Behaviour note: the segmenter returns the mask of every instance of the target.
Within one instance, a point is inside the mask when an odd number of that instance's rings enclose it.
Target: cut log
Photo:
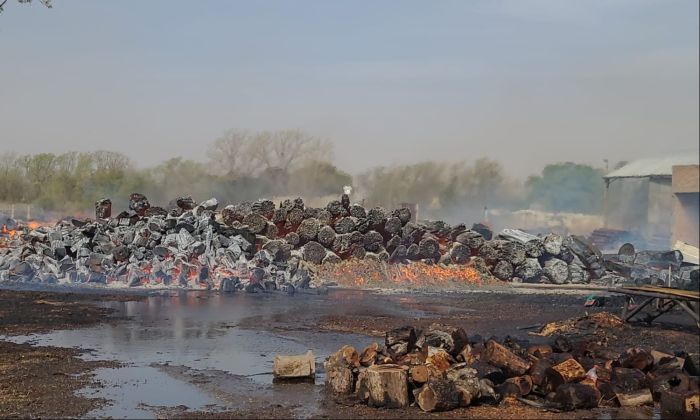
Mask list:
[[[531,378],[534,385],[541,386],[545,385],[546,381],[546,373],[548,369],[552,366],[550,362],[543,358],[537,360],[533,362],[528,372]]]
[[[314,379],[315,375],[315,358],[313,353],[310,349],[305,355],[291,355],[287,356],[283,355],[276,356],[274,360],[273,371],[274,378],[279,380],[300,379]]]
[[[552,353],[553,351],[552,347],[548,345],[533,345],[528,347],[527,351],[528,355],[534,356],[539,359],[546,357]]]
[[[569,339],[561,335],[557,335],[554,340],[552,346],[553,351],[559,353],[566,353],[571,352],[573,347]]]
[[[639,348],[630,348],[622,355],[621,362],[622,367],[642,370],[643,371],[647,371],[653,366],[654,362],[654,358],[651,353],[643,349]]]
[[[561,385],[576,382],[585,378],[586,372],[582,366],[574,359],[569,359],[561,363],[557,364],[546,370],[546,383],[548,391],[556,391]]]
[[[379,344],[375,342],[365,348],[362,352],[359,357],[359,361],[362,366],[370,366],[375,364],[377,357],[379,353]]]
[[[669,391],[662,394],[660,402],[662,418],[673,418],[696,419],[700,417],[700,394],[696,391],[690,391],[677,393]]]
[[[599,390],[595,387],[587,384],[577,383],[571,383],[567,384],[564,384],[557,388],[554,400],[565,410],[571,410],[597,407],[601,397]]]
[[[397,365],[387,364],[383,365],[375,365],[368,368],[363,372],[362,382],[358,388],[360,395],[367,395],[367,402],[370,407],[403,408],[409,406],[408,387],[408,381],[407,370]]]
[[[514,270],[513,266],[509,261],[501,260],[496,263],[494,267],[491,271],[493,275],[497,278],[506,281],[511,280],[514,274]]]
[[[678,371],[678,372],[662,375],[654,379],[651,384],[651,391],[654,399],[658,401],[664,392],[684,392],[689,390],[690,384],[690,379],[686,373]]]
[[[532,378],[528,375],[524,375],[520,376],[506,379],[505,383],[513,383],[519,388],[519,392],[520,396],[525,396],[529,394],[532,390],[533,386],[533,382]]]
[[[695,376],[700,376],[700,353],[689,353],[685,359],[684,368],[690,375]]]
[[[467,365],[476,370],[478,375],[479,379],[486,379],[490,381],[495,384],[499,384],[505,381],[506,377],[502,370],[482,360],[477,360]]]
[[[525,374],[528,370],[530,366],[530,363],[524,360],[505,347],[493,340],[489,340],[486,344],[486,348],[482,356],[483,359],[489,363],[504,370],[508,376],[517,376]]]
[[[460,404],[460,394],[455,385],[450,381],[443,379],[432,379],[422,387],[418,392],[416,396],[416,401],[421,410],[428,412],[448,411],[457,408]]]
[[[645,374],[640,369],[620,368],[614,368],[613,373],[612,381],[620,390],[627,391],[631,391],[645,388],[649,386],[648,380]]]
[[[455,361],[449,353],[442,348],[434,347],[428,347],[428,355],[426,359],[426,365],[433,371],[440,375],[442,375]]]
[[[458,391],[460,398],[460,406],[466,407],[470,405],[472,401],[479,397],[480,395],[481,384],[476,369],[468,367],[466,363],[459,363],[450,367],[446,372],[445,377],[454,383]]]
[[[336,352],[330,355],[328,359],[323,363],[326,371],[326,385],[330,387],[335,393],[344,394],[352,393],[355,389],[353,370],[359,366],[359,356],[356,350],[351,346],[345,346]]]
[[[412,382],[418,385],[422,385],[428,381],[430,377],[430,370],[424,365],[415,365],[410,368],[409,373],[410,378]]]
[[[621,407],[635,407],[645,405],[653,405],[654,402],[651,391],[647,388],[633,391],[624,391],[616,392],[615,394],[619,403]]]
[[[666,371],[675,370],[679,370],[683,369],[685,359],[678,357],[669,354],[654,350],[652,350],[651,355],[654,361],[653,363],[654,365],[653,370],[656,371],[662,369]]]

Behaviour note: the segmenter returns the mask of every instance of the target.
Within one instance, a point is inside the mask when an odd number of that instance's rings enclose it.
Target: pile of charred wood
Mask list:
[[[450,225],[441,221],[414,222],[408,207],[389,211],[381,207],[368,208],[352,203],[346,194],[322,208],[307,207],[302,199],[285,200],[277,205],[266,199],[227,206],[222,209],[214,198],[198,203],[188,196],[172,200],[166,208],[152,206],[144,195],[135,193],[130,196],[129,209],[113,216],[111,200],[103,199],[95,203],[95,219],[65,219],[53,226],[44,226],[12,236],[9,246],[0,247],[0,280],[55,282],[119,283],[131,286],[148,285],[173,285],[182,287],[261,290],[284,287],[289,290],[313,285],[313,266],[351,259],[365,259],[388,263],[469,264],[503,281],[550,283],[586,283],[597,280],[610,282],[611,263],[584,237],[556,235],[536,236],[522,231],[506,229],[496,236],[486,225]]]
[[[350,346],[344,346],[325,361],[326,384],[335,393],[358,399],[372,407],[401,408],[414,405],[425,411],[445,411],[477,404],[496,404],[517,400],[535,407],[556,410],[586,409],[601,406],[628,406],[651,405],[660,401],[663,411],[676,417],[698,415],[698,354],[679,356],[634,347],[621,354],[615,353],[598,343],[585,340],[577,341],[558,334],[549,344],[532,344],[508,337],[502,341],[493,338],[484,340],[479,336],[468,337],[462,328],[432,323],[424,332],[409,326],[388,331],[383,345],[374,343],[360,352]]]

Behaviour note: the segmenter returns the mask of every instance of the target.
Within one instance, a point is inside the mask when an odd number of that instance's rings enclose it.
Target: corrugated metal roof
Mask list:
[[[690,153],[685,155],[660,158],[641,159],[632,162],[604,176],[604,178],[644,177],[655,176],[672,176],[672,167],[676,165],[687,165],[698,164],[699,161],[698,154]]]

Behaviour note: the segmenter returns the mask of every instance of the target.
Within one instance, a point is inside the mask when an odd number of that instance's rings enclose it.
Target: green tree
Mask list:
[[[543,169],[541,175],[528,177],[526,184],[528,191],[528,201],[531,206],[537,206],[549,211],[577,212],[588,213],[600,213],[602,206],[603,184],[603,171],[590,166],[568,162],[548,165]]]

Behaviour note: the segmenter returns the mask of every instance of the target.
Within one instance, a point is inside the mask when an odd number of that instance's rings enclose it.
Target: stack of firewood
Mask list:
[[[479,336],[468,337],[463,328],[433,323],[423,332],[409,326],[388,331],[383,345],[374,343],[359,352],[351,346],[344,346],[325,361],[326,383],[335,393],[351,395],[373,407],[400,408],[414,404],[424,411],[444,411],[477,404],[518,400],[529,405],[556,410],[568,410],[594,408],[600,405],[619,406],[651,405],[660,401],[663,410],[676,416],[698,414],[698,354],[678,356],[640,348],[631,348],[621,354],[615,353],[599,343],[572,340],[562,335],[555,336],[549,344],[532,344],[509,337],[501,341],[493,338],[484,340]]]

